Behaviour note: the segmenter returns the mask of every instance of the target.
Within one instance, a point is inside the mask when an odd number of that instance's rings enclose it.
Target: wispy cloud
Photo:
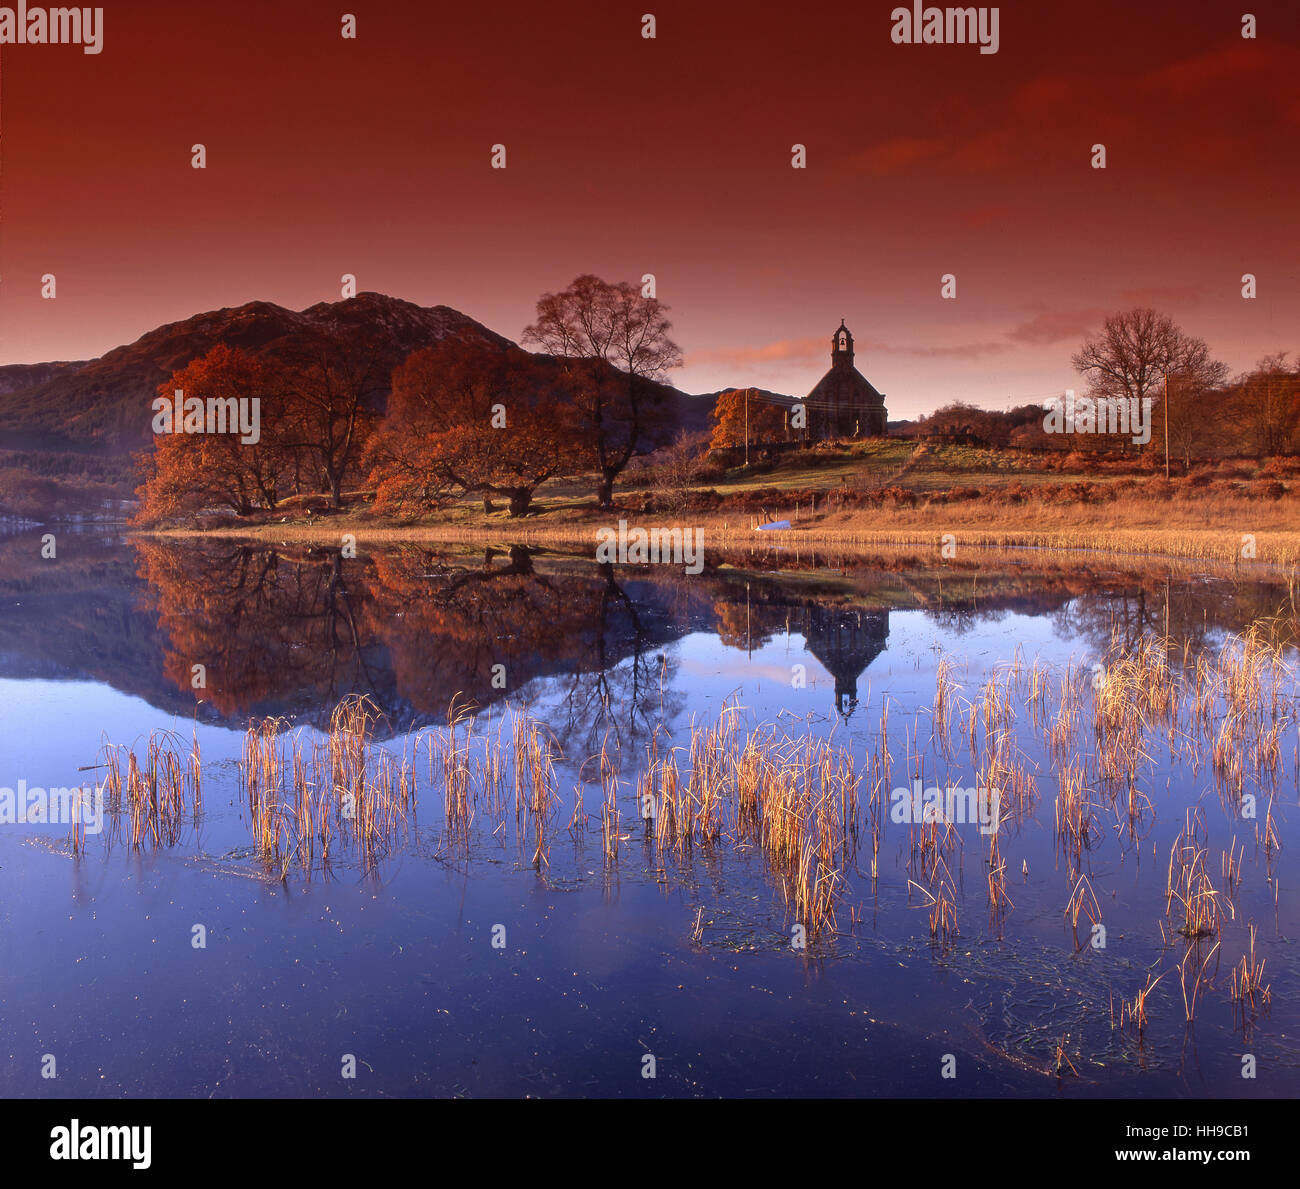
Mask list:
[[[1010,344],[1004,341],[985,341],[959,344],[926,346],[914,345],[872,344],[871,349],[878,352],[925,358],[977,359],[990,355],[1000,354],[1012,349]]]
[[[913,166],[946,155],[949,150],[948,142],[940,138],[926,138],[899,136],[882,141],[853,155],[850,160],[850,166],[874,174],[891,174],[903,171]]]
[[[740,368],[777,364],[801,366],[829,365],[829,339],[824,337],[779,340],[756,347],[733,347],[691,352],[691,364],[719,364]],[[930,345],[892,343],[858,338],[855,346],[859,360],[870,354],[902,355],[923,358],[975,359],[1012,350],[1012,344],[1005,341],[991,341]]]
[[[724,364],[736,366],[751,366],[759,364],[783,363],[808,364],[819,358],[825,358],[829,353],[829,336],[779,340],[759,346],[741,346],[691,352],[691,364]]]
[[[1111,311],[1098,307],[1080,309],[1042,312],[1012,328],[1007,337],[1016,343],[1028,345],[1048,345],[1066,340],[1079,339],[1096,328]]]
[[[1300,76],[1300,49],[1289,45],[1233,38],[1210,50],[1122,79],[1078,72],[1044,75],[1021,84],[1004,97],[984,102],[972,101],[940,136],[891,136],[842,158],[842,167],[851,172],[880,176],[942,170],[955,174],[981,175],[1036,159],[1058,159],[1061,145],[1079,143],[1085,151],[1094,140],[1124,145],[1138,138],[1147,144],[1147,159],[1195,171],[1247,161],[1257,164],[1261,145],[1280,144],[1300,125],[1300,103],[1293,80]],[[1291,165],[1280,155],[1279,168],[1289,173]]]

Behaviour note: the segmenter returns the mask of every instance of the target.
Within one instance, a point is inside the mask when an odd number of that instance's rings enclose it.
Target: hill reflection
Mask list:
[[[668,567],[604,567],[579,557],[518,546],[474,552],[411,545],[346,558],[338,548],[272,546],[233,540],[182,541],[81,537],[62,547],[57,562],[39,559],[39,538],[11,538],[0,545],[0,677],[93,680],[141,697],[159,709],[232,724],[270,713],[319,723],[344,694],[365,693],[383,708],[395,731],[517,697],[539,678],[560,686],[566,721],[557,730],[593,735],[617,719],[621,729],[649,729],[672,690],[678,640],[707,632],[731,648],[753,650],[784,634],[835,679],[826,710],[852,715],[861,677],[889,647],[891,612],[919,611],[956,634],[1012,613],[1047,617],[1058,635],[1100,651],[1116,630],[1125,641],[1169,633],[1193,655],[1262,615],[1275,614],[1290,597],[1283,580],[1243,582],[1151,567],[981,559],[941,569],[908,552],[852,560],[813,557],[779,569],[758,570],[747,556],[724,560],[694,577]],[[204,683],[196,689],[195,666],[203,666]]]

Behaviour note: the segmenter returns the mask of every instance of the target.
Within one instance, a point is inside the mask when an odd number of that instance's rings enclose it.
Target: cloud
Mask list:
[[[777,363],[802,366],[827,365],[829,357],[829,339],[822,337],[777,340],[761,346],[725,348],[691,352],[691,364],[719,364],[741,368]],[[859,339],[854,343],[858,361],[870,354],[906,355],[919,358],[938,358],[975,359],[1008,351],[1013,345],[1002,340],[944,345],[903,344]]]
[[[1152,68],[1133,77],[1080,72],[1039,75],[996,100],[973,96],[939,136],[892,136],[842,159],[845,170],[874,176],[932,174],[975,176],[1022,168],[1031,163],[1064,163],[1073,169],[1096,141],[1119,149],[1141,149],[1144,163],[1185,172],[1219,171],[1246,162],[1258,168],[1261,150],[1276,152],[1278,175],[1294,176],[1293,156],[1282,149],[1300,122],[1300,105],[1294,81],[1300,74],[1300,48],[1281,44],[1233,38],[1216,48]],[[1066,163],[1062,146],[1083,146]]]
[[[903,171],[917,164],[946,155],[949,150],[946,142],[938,138],[924,138],[901,136],[883,141],[853,155],[849,162],[851,166],[863,171],[875,174],[891,174]]]
[[[778,340],[758,347],[733,347],[691,352],[691,363],[717,363],[735,366],[751,366],[760,364],[783,363],[807,364],[818,358],[829,356],[830,346],[829,336],[803,338]]]
[[[1119,291],[1112,305],[1060,310],[1042,310],[1009,330],[1006,337],[1014,343],[1039,346],[1080,339],[1097,330],[1105,318],[1129,308],[1150,306],[1159,309],[1186,307],[1198,304],[1207,288],[1202,283],[1164,286],[1139,286]]]
[[[1133,306],[1175,307],[1193,305],[1200,301],[1205,286],[1196,284],[1136,287],[1118,292],[1113,305],[1038,311],[1005,331],[1004,337],[951,344],[923,344],[858,338],[854,344],[859,368],[872,355],[907,356],[920,359],[976,360],[1029,347],[1046,347],[1068,342],[1074,345],[1098,330],[1105,318]],[[691,352],[691,364],[717,364],[740,369],[779,364],[801,367],[824,367],[828,364],[829,340],[823,336],[776,340],[760,346],[724,348]]]
[[[1112,311],[1098,307],[1084,309],[1042,312],[1012,328],[1008,333],[1008,338],[1017,343],[1029,345],[1048,345],[1069,339],[1081,338],[1096,327]]]
[[[915,357],[932,358],[976,359],[991,355],[1003,353],[1011,349],[1011,344],[1002,340],[959,344],[930,346],[875,344],[870,349],[884,353],[909,355]]]

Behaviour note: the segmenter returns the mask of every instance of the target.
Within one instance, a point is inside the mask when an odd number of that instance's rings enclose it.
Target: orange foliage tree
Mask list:
[[[716,449],[743,445],[747,439],[750,444],[767,444],[786,440],[785,408],[761,397],[754,389],[730,389],[719,394],[712,413],[714,424],[709,446]],[[746,440],[746,414],[749,421]]]
[[[449,340],[436,347],[415,352],[395,372],[388,410],[370,445],[371,478],[380,510],[419,510],[436,506],[453,490],[506,497],[512,517],[525,514],[539,485],[575,465],[577,453],[573,411],[551,368],[525,352]]]
[[[158,396],[182,409],[182,403],[255,399],[259,402],[258,441],[244,442],[235,417],[227,422],[226,432],[179,432],[183,414],[175,413],[176,431],[156,433],[153,444],[140,458],[144,481],[135,494],[141,499],[137,519],[148,523],[186,512],[221,506],[241,515],[276,505],[288,472],[289,456],[282,437],[286,404],[286,378],[281,368],[273,362],[221,344],[173,374],[158,390]]]

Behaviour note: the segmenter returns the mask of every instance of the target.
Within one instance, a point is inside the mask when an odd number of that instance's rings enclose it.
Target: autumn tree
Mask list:
[[[714,424],[710,441],[711,448],[724,448],[744,445],[747,441],[750,445],[775,443],[787,439],[786,408],[752,389],[727,389],[718,395],[711,415]]]
[[[176,372],[157,391],[154,444],[137,458],[143,481],[136,493],[141,502],[137,518],[149,522],[189,511],[221,506],[241,516],[274,506],[281,495],[289,464],[289,451],[282,434],[288,397],[288,377],[275,362],[221,344]],[[225,426],[225,432],[211,432],[202,413],[186,432],[188,407],[206,407],[211,400],[232,409],[248,399],[258,401],[257,441],[244,441],[236,417]]]
[[[559,361],[570,389],[583,463],[598,475],[596,495],[601,508],[611,507],[614,482],[654,428],[668,418],[661,394],[654,383],[682,363],[681,352],[671,338],[667,307],[629,282],[610,283],[590,274],[578,277],[564,292],[544,294],[537,303],[536,320],[526,328],[522,341],[536,344]]]
[[[395,371],[388,411],[369,452],[380,507],[435,507],[450,489],[507,498],[511,517],[526,514],[539,485],[576,465],[575,414],[551,366],[523,351],[449,340],[413,354]]]

